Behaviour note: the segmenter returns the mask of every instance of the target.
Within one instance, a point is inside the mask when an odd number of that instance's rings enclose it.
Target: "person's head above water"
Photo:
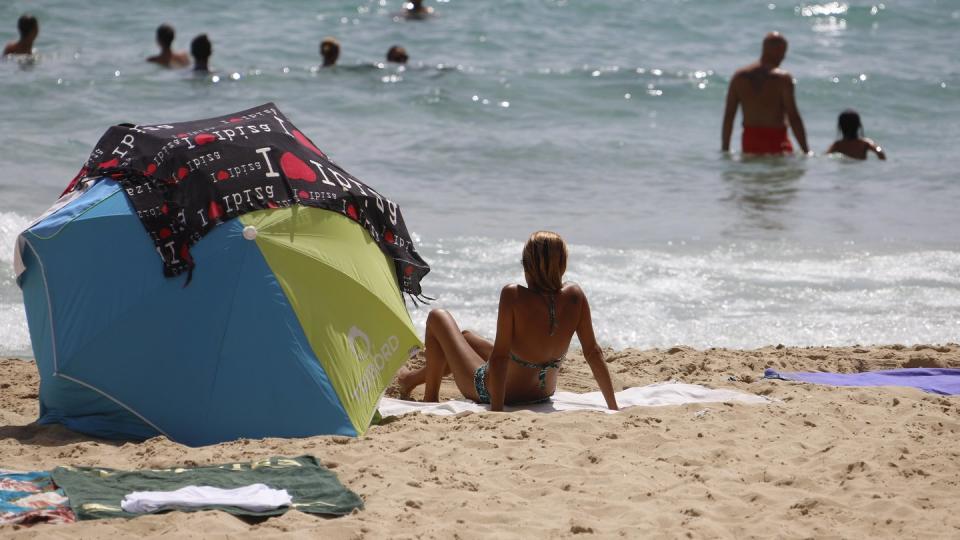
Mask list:
[[[320,42],[319,51],[323,59],[323,66],[331,66],[335,65],[338,59],[340,51],[340,46],[337,40],[331,37],[326,37]]]
[[[175,35],[173,27],[168,24],[161,24],[156,31],[156,40],[158,44],[162,49],[167,50],[171,48]]]
[[[540,292],[554,293],[561,290],[567,263],[567,247],[564,241],[558,234],[548,231],[537,231],[530,236],[523,250],[522,263],[524,270],[525,278],[530,289]]]
[[[208,70],[208,62],[209,58],[212,54],[212,45],[206,34],[200,34],[191,41],[191,54],[195,60],[195,70],[202,71]]]
[[[421,20],[431,16],[433,12],[433,8],[423,5],[423,0],[410,0],[403,3],[404,11],[406,18],[410,19]]]
[[[39,25],[37,19],[31,15],[24,14],[19,17],[17,24],[20,38],[16,41],[12,41],[6,44],[2,52],[2,56],[13,55],[28,55],[33,54],[33,44],[37,37],[39,30]]]
[[[408,57],[407,53],[404,47],[397,45],[393,45],[388,51],[386,55],[386,60],[389,62],[393,62],[403,64],[407,63]]]
[[[786,53],[788,44],[786,39],[778,32],[770,32],[764,38],[762,46],[761,63],[768,66],[777,67],[782,63]]]
[[[863,135],[863,128],[859,114],[854,109],[846,109],[838,116],[838,129],[841,133],[843,139],[860,139]]]
[[[19,17],[17,25],[21,41],[32,41],[37,37],[39,30],[38,20],[33,16],[28,14],[24,14]]]

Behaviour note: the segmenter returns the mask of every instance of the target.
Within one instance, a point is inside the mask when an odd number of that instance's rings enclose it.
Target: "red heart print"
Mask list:
[[[414,271],[413,267],[409,265],[407,265],[404,269],[404,275],[408,277],[412,275]]]
[[[279,208],[279,206],[273,201],[268,201],[267,203],[267,207],[273,209]]]
[[[280,167],[289,179],[301,180],[309,182],[314,182],[318,179],[316,173],[299,158],[290,152],[286,152],[281,156],[280,163]]]
[[[73,190],[81,178],[87,177],[88,170],[86,167],[82,167],[78,173],[70,182],[61,195],[62,196],[69,192],[73,191]]]
[[[229,179],[230,177],[229,172],[228,174],[226,170],[221,170],[216,173],[216,179],[219,181],[223,181]]]
[[[186,167],[180,167],[177,172],[177,179],[179,180],[183,180],[187,175],[189,171]]]
[[[230,117],[229,122],[234,123],[240,122],[243,120],[240,118],[231,118]]]
[[[187,138],[188,136],[188,134],[186,133],[181,133],[176,135],[177,138]]]
[[[346,212],[348,216],[355,220],[359,219],[358,218],[358,215],[355,207],[352,204],[347,206]]]
[[[145,175],[149,176],[156,172],[157,168],[156,164],[150,163],[147,167],[145,173]]]
[[[166,228],[162,228],[159,232],[159,236],[161,239],[165,239],[170,237],[172,235],[172,231],[168,228],[164,227]]]
[[[169,209],[166,203],[165,203],[161,206],[160,210],[163,214],[167,214],[169,211]]]
[[[297,141],[304,146],[310,149],[319,155],[325,158],[325,154],[309,141],[309,139],[305,136],[298,130],[293,130],[293,134]]]
[[[214,201],[211,201],[208,211],[209,218],[212,220],[218,220],[222,215],[222,210],[218,203]]]
[[[387,230],[384,235],[385,240],[389,243],[394,243],[395,239],[395,237],[391,230]]]
[[[310,194],[304,190],[300,190],[298,193],[298,197],[301,199],[310,199]]]
[[[208,133],[203,133],[195,137],[195,143],[198,145],[203,145],[214,141],[216,138],[215,136]]]
[[[98,167],[100,169],[116,167],[119,165],[119,159],[117,158],[113,158],[113,159],[101,163]]]

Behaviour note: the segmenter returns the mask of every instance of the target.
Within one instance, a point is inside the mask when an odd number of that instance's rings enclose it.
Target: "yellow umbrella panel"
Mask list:
[[[251,212],[240,217],[246,238],[255,235],[255,241],[286,296],[316,357],[339,397],[342,405],[358,434],[365,433],[374,414],[378,400],[396,372],[422,345],[414,329],[399,289],[393,260],[386,256],[365,230],[347,217],[332,211],[295,205],[287,208]]]

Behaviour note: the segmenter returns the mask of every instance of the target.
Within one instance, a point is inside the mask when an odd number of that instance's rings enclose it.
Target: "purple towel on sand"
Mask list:
[[[904,386],[917,388],[929,392],[944,395],[953,395],[960,394],[960,369],[926,368],[908,368],[847,374],[823,372],[779,372],[768,367],[764,373],[764,378],[798,381],[820,384],[840,386]]]

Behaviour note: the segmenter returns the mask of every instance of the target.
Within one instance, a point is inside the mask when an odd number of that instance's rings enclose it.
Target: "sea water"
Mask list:
[[[467,327],[492,336],[500,287],[521,280],[520,249],[534,229],[558,230],[570,243],[569,277],[586,290],[601,343],[612,347],[826,345],[960,341],[960,185],[956,149],[960,136],[960,2],[927,0],[872,2],[562,0],[434,1],[431,21],[403,21],[399,0],[149,2],[13,1],[0,4],[0,39],[14,39],[17,16],[28,10],[40,19],[37,61],[0,63],[0,354],[31,354],[21,296],[11,269],[13,241],[26,224],[54,201],[107,127],[120,122],[155,123],[215,116],[273,101],[337,163],[400,204],[406,221],[432,271],[423,282],[425,292]],[[783,67],[795,76],[797,99],[815,157],[745,159],[720,153],[720,126],[727,83],[734,69],[757,58],[763,33],[779,29],[791,43]],[[199,77],[146,64],[143,58],[155,53],[154,28],[164,21],[176,26],[175,48],[186,49],[192,37],[205,31],[213,42],[215,74]],[[868,135],[883,144],[890,159],[857,163],[821,155],[836,136],[836,116],[848,106],[860,111]],[[337,37],[343,47],[338,68],[319,70],[318,42],[325,36]],[[378,65],[394,43],[406,47],[412,61],[406,68]],[[412,318],[422,332],[428,309],[411,307]]]

